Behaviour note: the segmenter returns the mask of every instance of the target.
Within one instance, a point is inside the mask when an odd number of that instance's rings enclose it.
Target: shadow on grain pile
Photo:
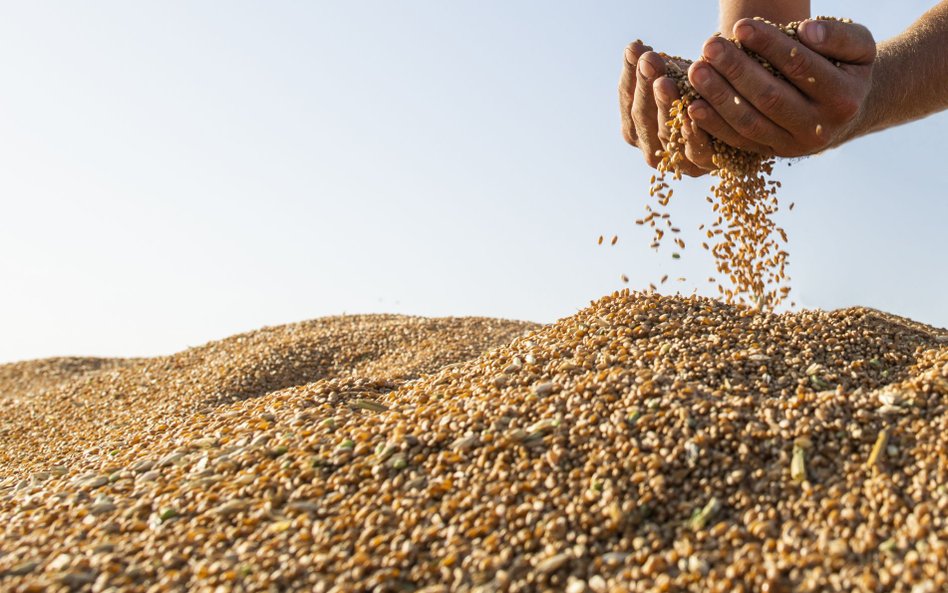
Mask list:
[[[760,315],[713,300],[621,292],[603,298],[573,316],[544,327],[487,320],[428,320],[394,317],[336,318],[246,334],[170,357],[89,373],[19,402],[59,406],[65,393],[111,418],[105,427],[86,417],[81,427],[92,436],[37,435],[5,425],[5,468],[10,478],[0,483],[1,586],[137,590],[160,588],[335,591],[571,591],[700,591],[941,590],[948,586],[948,494],[944,487],[948,472],[948,333],[869,309]],[[29,443],[6,450],[14,437]]]

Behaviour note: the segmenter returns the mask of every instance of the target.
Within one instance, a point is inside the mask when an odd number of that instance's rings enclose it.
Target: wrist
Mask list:
[[[721,30],[725,37],[731,37],[734,24],[743,18],[761,17],[774,23],[783,24],[795,21],[802,21],[810,17],[810,0],[786,0],[782,2],[773,2],[773,0],[719,0],[719,22]]]
[[[906,86],[910,83],[902,76],[905,66],[900,60],[899,47],[890,40],[878,43],[870,76],[869,89],[863,107],[860,111],[858,135],[863,135],[882,130],[900,122],[898,117],[894,117],[893,106],[899,102],[899,95],[908,92]]]
[[[851,121],[846,125],[833,143],[834,147],[854,139],[886,127],[884,120],[885,106],[882,96],[886,90],[886,62],[883,48],[880,43],[877,47],[877,56],[874,61],[870,75],[867,92],[858,111]]]

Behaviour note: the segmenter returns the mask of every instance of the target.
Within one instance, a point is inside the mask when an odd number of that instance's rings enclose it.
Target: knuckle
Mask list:
[[[724,105],[730,100],[729,95],[730,93],[721,85],[711,83],[712,85],[703,96],[711,103],[717,105]]]
[[[760,119],[756,114],[748,110],[744,110],[737,118],[734,123],[735,129],[742,135],[746,137],[756,137],[760,135],[761,131],[761,124]]]
[[[634,92],[631,107],[631,113],[633,118],[637,123],[643,121],[649,112],[649,108],[654,106],[654,99],[651,95],[650,90],[645,89],[638,85]]]
[[[806,55],[806,52],[799,52],[796,56],[790,59],[787,63],[784,69],[783,74],[791,79],[801,79],[810,71],[812,66],[810,57]]]
[[[729,50],[732,48],[728,48],[725,60],[717,67],[723,76],[729,80],[734,82],[738,82],[745,78],[746,71],[744,65],[738,59],[734,59],[734,54]]]
[[[770,84],[759,93],[759,104],[762,110],[769,112],[776,112],[781,108],[783,101],[781,94],[777,86],[773,84]]]
[[[644,106],[637,101],[632,110],[631,111],[631,119],[636,128],[635,133],[640,133],[640,131],[647,128],[646,123],[648,119],[644,109]]]
[[[767,27],[762,31],[758,28],[755,35],[754,42],[754,50],[760,54],[768,54],[773,51],[775,42],[775,37],[769,27]]]

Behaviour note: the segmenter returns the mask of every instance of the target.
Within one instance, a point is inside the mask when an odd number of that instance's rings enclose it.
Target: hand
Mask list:
[[[619,98],[623,139],[631,145],[640,148],[648,165],[655,168],[661,160],[655,152],[663,150],[669,138],[668,113],[674,101],[680,98],[676,83],[666,76],[666,59],[641,42],[636,40],[625,49],[624,65],[619,84]],[[711,137],[689,121],[683,126],[682,134],[685,141],[685,160],[680,165],[682,173],[691,176],[700,176],[714,168],[711,162]]]
[[[844,22],[806,20],[798,27],[798,42],[765,22],[743,19],[734,24],[734,35],[743,46],[757,53],[777,69],[787,80],[780,80],[734,44],[720,38],[710,38],[704,46],[702,58],[689,68],[689,80],[703,99],[692,102],[688,114],[706,132],[733,146],[754,152],[785,157],[809,155],[848,140],[864,107],[870,87],[876,47],[872,34],[863,26]],[[838,68],[831,60],[842,62]]]

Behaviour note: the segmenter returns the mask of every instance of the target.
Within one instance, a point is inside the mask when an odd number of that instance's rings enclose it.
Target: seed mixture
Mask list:
[[[145,425],[156,434],[197,413],[213,413],[219,406],[294,386],[335,378],[368,378],[381,381],[404,381],[477,356],[489,348],[503,344],[534,324],[477,318],[426,319],[393,315],[352,315],[260,329],[169,356],[146,359],[96,359],[58,358],[0,365],[0,476],[26,474],[52,464],[67,464],[78,455],[111,458]],[[128,439],[116,438],[114,447],[104,444],[104,439],[128,433]]]
[[[948,332],[868,309],[771,314],[699,297],[668,297],[625,290],[602,298],[576,314],[546,326],[486,320],[425,320],[392,316],[337,318],[253,332],[171,356],[102,367],[78,363],[75,377],[30,389],[28,363],[0,368],[0,381],[20,377],[12,396],[1,382],[0,589],[14,591],[354,591],[476,592],[565,591],[579,593],[634,591],[893,591],[921,593],[948,589]]]
[[[787,234],[772,220],[779,207],[776,193],[781,183],[769,179],[775,163],[775,158],[734,148],[712,137],[713,163],[717,168],[710,173],[720,179],[711,189],[712,195],[707,197],[716,218],[709,228],[698,228],[713,245],[701,243],[714,256],[717,272],[730,283],[717,282],[718,292],[729,302],[742,302],[766,309],[771,309],[786,299],[790,291],[786,269],[788,254],[786,250]],[[700,97],[688,79],[687,71],[691,61],[663,54],[667,61],[667,76],[676,81],[681,98],[673,103],[668,114],[669,139],[662,150],[655,152],[661,159],[657,167],[659,173],[651,179],[650,195],[657,199],[657,209],[646,204],[646,216],[636,221],[640,225],[648,224],[654,230],[651,247],[658,249],[667,231],[671,232],[678,251],[686,247],[665,210],[673,194],[668,182],[668,175],[677,180],[681,178],[680,164],[685,158],[685,144],[682,134],[683,126],[691,125],[687,115],[688,106]],[[760,56],[750,50],[742,49],[776,77],[783,78],[782,74]],[[757,18],[778,28],[790,37],[796,38],[798,22],[779,25]],[[837,20],[832,17],[818,16],[817,20]],[[818,124],[816,132],[820,134],[822,128]],[[729,39],[740,47],[736,39]]]

